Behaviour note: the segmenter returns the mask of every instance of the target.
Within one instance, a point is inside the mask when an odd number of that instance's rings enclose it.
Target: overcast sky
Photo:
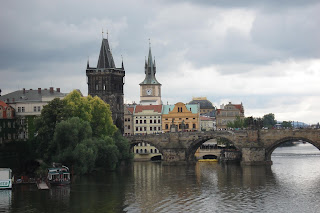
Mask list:
[[[144,60],[148,53],[149,37],[151,41],[152,53],[156,58],[157,72],[156,77],[162,85],[162,99],[164,103],[189,102],[194,97],[205,96],[219,108],[222,103],[243,103],[245,110],[245,116],[262,116],[268,113],[274,113],[277,120],[287,120],[302,121],[310,124],[320,122],[320,2],[301,0],[256,1],[206,0],[183,1],[147,0],[119,0],[115,1],[101,0],[82,1],[70,0],[38,0],[18,1],[2,1],[0,9],[0,86],[3,95],[18,89],[60,87],[62,92],[68,92],[78,88],[87,96],[87,88],[85,71],[88,57],[92,66],[96,66],[102,38],[102,29],[109,32],[109,40],[116,66],[121,67],[122,54],[126,71],[124,92],[126,103],[139,102],[139,84],[144,80]]]

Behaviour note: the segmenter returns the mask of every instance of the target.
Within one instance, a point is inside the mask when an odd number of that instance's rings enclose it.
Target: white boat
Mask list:
[[[12,170],[9,168],[0,168],[0,189],[12,189],[13,178],[12,174]]]

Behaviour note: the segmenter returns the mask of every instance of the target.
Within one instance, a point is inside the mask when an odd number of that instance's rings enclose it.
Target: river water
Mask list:
[[[77,178],[71,186],[63,187],[56,187],[46,191],[40,191],[33,185],[16,186],[12,191],[4,190],[0,191],[0,212],[300,212],[320,212],[320,151],[309,144],[300,144],[293,147],[278,147],[272,155],[273,166],[242,167],[234,164],[200,163],[190,166],[164,166],[160,163],[148,162],[135,162],[129,167],[120,171]]]

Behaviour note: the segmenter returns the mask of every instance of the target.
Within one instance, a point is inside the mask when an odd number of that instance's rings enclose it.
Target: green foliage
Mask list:
[[[117,129],[112,120],[111,115],[110,106],[103,101],[97,96],[93,97],[90,96],[86,97],[81,97],[81,93],[75,90],[68,94],[64,99],[71,111],[72,117],[78,117],[83,120],[89,122],[93,131],[93,137],[99,137],[110,136],[114,134]]]
[[[270,113],[263,116],[263,123],[264,127],[272,128],[277,122],[275,119],[275,115],[272,113]]]
[[[242,128],[246,127],[246,124],[245,119],[240,118],[240,116],[237,116],[235,120],[233,122],[229,122],[227,123],[227,127],[232,128]]]
[[[289,121],[283,121],[281,125],[283,126],[281,127],[288,128],[292,128],[292,123]]]
[[[98,97],[82,97],[80,93],[76,90],[67,95],[64,100],[55,99],[44,107],[39,118],[35,119],[35,128],[37,135],[33,141],[34,146],[39,157],[49,164],[53,162],[59,162],[73,168],[76,174],[81,174],[90,173],[96,167],[101,167],[110,170],[114,169],[123,161],[131,160],[133,155],[130,152],[130,146],[128,142],[120,133],[116,133],[117,129],[112,120],[111,115],[110,106],[104,102]]]

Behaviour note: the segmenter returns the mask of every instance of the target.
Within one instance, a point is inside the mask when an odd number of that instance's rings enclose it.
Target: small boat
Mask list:
[[[0,189],[12,189],[12,185],[14,178],[12,175],[12,170],[9,168],[0,168]]]
[[[70,179],[71,181],[70,175],[69,168],[65,166],[60,166],[62,167],[57,167],[49,168],[48,170],[48,174],[47,178],[50,185],[66,185],[70,184]]]
[[[218,160],[216,159],[199,159],[198,162],[218,162]]]

